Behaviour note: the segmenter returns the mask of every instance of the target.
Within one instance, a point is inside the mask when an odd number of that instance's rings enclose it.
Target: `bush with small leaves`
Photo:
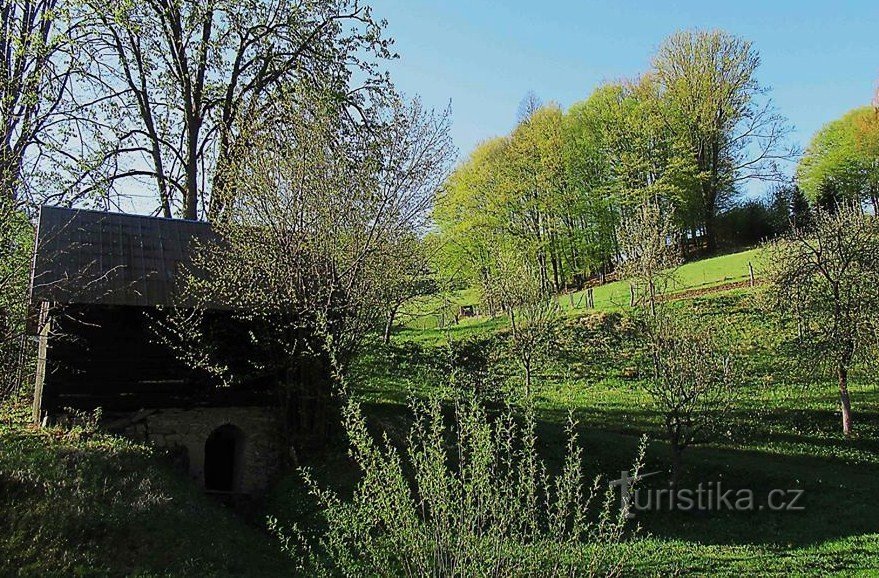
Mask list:
[[[492,417],[473,396],[456,401],[454,426],[449,427],[439,399],[413,404],[415,421],[403,450],[395,448],[387,436],[378,444],[369,433],[358,403],[349,402],[344,415],[352,456],[362,474],[353,496],[345,499],[331,490],[319,487],[306,472],[306,481],[320,505],[328,529],[314,541],[296,528],[285,533],[273,521],[273,528],[283,539],[285,549],[302,562],[302,570],[312,575],[379,576],[567,576],[620,575],[627,566],[629,546],[626,511],[619,509],[614,496],[598,477],[584,484],[582,449],[578,446],[573,419],[568,420],[569,442],[561,471],[552,474],[537,453],[536,419],[534,409],[525,409],[519,416],[510,408]],[[643,447],[635,467],[636,475],[643,456]]]

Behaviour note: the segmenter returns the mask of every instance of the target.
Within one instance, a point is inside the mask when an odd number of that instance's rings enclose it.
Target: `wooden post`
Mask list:
[[[630,284],[630,307],[634,307],[636,302],[636,297],[635,288],[633,284]]]
[[[590,287],[587,291],[587,304],[588,308],[593,309],[594,309],[594,305],[593,288]]]
[[[569,295],[570,305],[572,309],[575,309],[576,307],[574,301],[574,295],[572,291]]]
[[[755,279],[754,270],[751,262],[749,260],[748,264],[749,274],[749,284],[752,288],[755,284]]]
[[[42,400],[44,383],[46,375],[47,352],[48,346],[48,338],[50,329],[49,310],[49,302],[42,302],[40,308],[38,326],[39,331],[38,338],[38,348],[35,381],[34,397],[32,411],[32,417],[34,425],[40,425],[42,417]]]

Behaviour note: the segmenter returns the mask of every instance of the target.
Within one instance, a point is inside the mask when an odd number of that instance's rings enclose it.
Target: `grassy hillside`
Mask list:
[[[835,387],[831,380],[808,385],[804,378],[816,368],[797,365],[788,355],[788,335],[759,304],[759,287],[728,288],[730,283],[747,278],[747,263],[760,255],[753,251],[686,264],[677,272],[679,297],[672,306],[725,334],[733,345],[742,377],[736,407],[718,441],[686,452],[683,485],[689,487],[709,483],[753,490],[757,505],[752,511],[639,512],[636,520],[643,530],[631,563],[634,575],[879,575],[879,504],[872,498],[879,490],[879,391],[874,375],[864,367],[854,372],[851,386],[856,435],[848,440],[841,434]],[[9,423],[0,426],[0,523],[8,536],[0,546],[0,574],[38,575],[280,575],[293,573],[275,539],[263,532],[261,514],[249,525],[200,493],[153,450],[89,431],[37,430]],[[565,441],[564,427],[570,410],[575,416],[589,474],[615,477],[631,466],[641,434],[650,435],[645,470],[660,472],[646,487],[662,488],[667,482],[671,456],[662,435],[662,424],[640,383],[639,352],[626,337],[625,304],[629,287],[623,282],[596,289],[596,310],[571,309],[554,354],[540,363],[534,383],[541,451],[551,466],[560,462]],[[396,333],[390,346],[374,344],[357,363],[350,380],[364,403],[370,426],[401,443],[411,422],[406,399],[438,393],[450,395],[449,360],[466,375],[451,387],[478,388],[487,399],[502,402],[520,394],[519,367],[505,355],[505,321],[477,317],[445,330],[409,327]],[[291,473],[274,489],[262,511],[277,517],[281,526],[320,530],[321,523],[297,473]],[[347,492],[357,480],[342,439],[304,460],[322,484]],[[803,512],[770,512],[759,509],[772,490],[803,490]]]
[[[725,285],[748,280],[750,262],[759,276],[762,249],[744,251],[687,263],[681,266],[675,271],[669,292],[678,293],[700,290],[705,291]],[[478,291],[470,289],[457,292],[447,297],[448,303],[435,297],[415,303],[404,316],[408,319],[405,328],[414,330],[436,329],[442,320],[450,320],[449,311],[464,305],[478,305],[480,296]],[[630,300],[629,282],[622,280],[598,286],[592,290],[595,310],[608,311],[627,307]],[[559,304],[567,315],[575,316],[583,313],[586,308],[586,290],[560,296]],[[470,326],[487,324],[486,329],[504,321],[480,317],[460,319],[456,329],[463,334],[473,334]],[[441,315],[444,308],[447,315]]]
[[[637,515],[648,538],[640,544],[634,568],[639,575],[702,574],[813,574],[822,575],[879,574],[879,507],[872,498],[879,490],[879,394],[873,374],[861,369],[852,390],[857,436],[847,440],[841,433],[835,386],[831,380],[806,388],[802,371],[784,356],[784,338],[774,321],[758,308],[753,291],[740,289],[679,301],[676,306],[725,331],[734,341],[743,377],[735,412],[729,418],[725,434],[713,444],[687,451],[685,485],[720,483],[727,488],[747,488],[755,491],[757,510],[745,512],[650,512]],[[549,460],[559,459],[565,440],[563,432],[568,410],[575,411],[591,472],[611,477],[630,466],[640,434],[650,434],[646,471],[668,472],[671,462],[661,422],[631,369],[638,354],[614,336],[620,329],[614,314],[592,313],[570,321],[566,329],[567,347],[542,365],[536,387],[541,439]],[[447,385],[448,350],[435,333],[411,330],[400,333],[392,347],[377,349],[361,364],[361,393],[373,403],[374,422],[397,434],[405,429],[405,397],[438,391]],[[469,336],[458,344],[464,364],[487,358],[503,359],[502,338],[488,324],[470,326]],[[804,490],[804,512],[760,512],[759,505],[773,489]],[[518,377],[515,364],[501,362],[498,371],[515,389]],[[328,481],[340,474],[324,463]],[[500,398],[512,392],[499,390]]]
[[[730,283],[747,279],[749,260],[757,266],[759,252],[749,251],[687,264],[677,271],[679,298],[673,306],[724,333],[733,345],[742,377],[736,405],[723,436],[714,443],[687,451],[685,484],[721,483],[727,488],[753,489],[757,500],[754,512],[650,512],[637,515],[648,537],[640,545],[634,568],[639,575],[712,574],[879,575],[879,507],[872,498],[879,490],[879,391],[874,373],[859,367],[852,389],[857,434],[849,440],[842,436],[835,383],[830,379],[807,385],[818,368],[799,365],[789,355],[790,338],[774,317],[760,307],[759,287],[728,288]],[[629,467],[640,434],[650,434],[646,471],[669,472],[670,454],[662,436],[662,425],[640,383],[636,368],[639,354],[624,337],[623,320],[616,312],[627,307],[628,285],[614,282],[595,290],[596,310],[572,309],[558,350],[539,367],[535,399],[541,415],[541,439],[550,462],[561,455],[564,423],[570,409],[577,418],[592,473],[610,476]],[[466,372],[491,360],[495,370],[479,378],[481,390],[500,399],[515,395],[519,378],[517,365],[504,357],[503,319],[470,318],[445,330],[409,327],[397,333],[391,347],[377,347],[361,361],[358,381],[362,395],[372,403],[374,421],[391,433],[405,431],[405,399],[411,395],[422,396],[448,387],[448,362],[451,354]],[[759,504],[774,489],[804,490],[804,512],[761,512]],[[329,481],[339,475],[338,465],[321,464]]]
[[[754,249],[747,251],[720,256],[684,264],[675,271],[669,291],[673,293],[699,289],[707,289],[730,283],[747,280],[749,276],[748,263],[753,263],[757,268],[761,250]],[[595,310],[610,310],[628,306],[630,298],[629,282],[622,280],[596,287],[593,291]],[[586,300],[585,295],[586,291],[580,291],[560,300],[560,304],[570,313],[585,307]],[[573,300],[574,307],[570,307]]]
[[[453,293],[444,300],[433,298],[414,303],[404,317],[407,321],[398,334],[398,339],[411,342],[439,344],[448,339],[460,339],[489,334],[506,326],[506,318],[502,316],[492,318],[484,315],[459,319],[458,323],[452,323],[449,311],[455,310],[462,305],[479,305],[479,292],[473,289]],[[698,293],[712,293],[731,285],[745,283],[749,278],[749,263],[753,264],[758,280],[761,266],[762,249],[753,249],[683,264],[675,271],[670,292],[679,298]],[[596,311],[602,312],[621,311],[628,308],[630,297],[629,282],[620,280],[593,288],[594,311],[586,307],[585,291],[559,296],[559,304],[565,316],[573,318]]]
[[[139,576],[288,576],[293,571],[287,558],[282,554],[275,540],[206,496],[151,449],[113,437],[81,430],[39,429],[8,421],[0,424],[0,525],[3,535],[0,545],[0,576],[134,575]]]

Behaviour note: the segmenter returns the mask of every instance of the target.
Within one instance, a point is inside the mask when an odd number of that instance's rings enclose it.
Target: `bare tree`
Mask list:
[[[621,276],[629,278],[633,285],[633,291],[643,293],[644,301],[651,315],[656,316],[657,295],[667,292],[673,280],[674,269],[680,262],[680,256],[675,238],[677,233],[672,211],[663,209],[658,202],[649,200],[628,210],[626,215],[621,219],[617,235],[621,257],[619,268]]]
[[[534,369],[540,357],[545,354],[556,336],[560,319],[560,309],[556,298],[546,290],[539,273],[531,261],[523,261],[520,254],[498,248],[492,273],[483,298],[501,307],[510,320],[510,337],[508,342],[510,354],[519,362],[523,371],[525,395],[531,396]]]
[[[644,384],[662,418],[663,425],[672,453],[672,477],[675,484],[679,481],[682,473],[684,451],[689,447],[715,440],[735,400],[736,393],[733,361],[728,349],[719,344],[711,329],[697,327],[694,321],[684,316],[677,318],[665,309],[646,326],[650,350],[651,374]]]
[[[661,416],[664,430],[672,451],[672,482],[677,483],[681,475],[683,453],[689,446],[713,441],[734,401],[735,383],[730,355],[724,351],[709,329],[699,327],[697,322],[682,311],[672,309],[667,298],[673,283],[675,268],[680,258],[674,236],[673,215],[650,200],[630,210],[621,221],[618,235],[622,254],[621,273],[629,278],[642,297],[638,302],[635,314],[639,322],[650,367],[643,385]]]
[[[117,140],[116,171],[109,176],[108,186],[119,180],[145,178],[154,182],[159,195],[159,211],[169,218],[177,208],[183,218],[194,219],[207,213],[218,219],[230,211],[237,187],[229,168],[245,143],[246,125],[255,115],[272,115],[274,100],[290,98],[289,85],[303,82],[333,93],[346,105],[341,112],[358,124],[371,118],[367,109],[387,91],[388,79],[377,69],[377,60],[391,58],[390,41],[381,36],[383,26],[359,0],[322,0],[314,3],[291,0],[260,0],[245,3],[228,0],[151,0],[118,5],[95,0],[86,0],[84,11],[91,35],[88,44],[94,64],[94,76],[103,80],[106,93],[120,96],[108,103],[108,117],[117,121],[106,136]]]
[[[517,119],[519,123],[527,122],[543,105],[543,103],[539,96],[532,90],[529,90],[522,99],[519,104],[517,112]]]
[[[852,420],[849,390],[849,375],[854,364],[860,360],[869,361],[879,353],[879,341],[876,320],[879,315],[879,222],[875,216],[865,215],[860,206],[841,205],[833,212],[819,210],[814,214],[810,229],[796,228],[787,236],[770,245],[767,271],[771,284],[771,305],[797,321],[800,328],[796,350],[801,355],[812,376],[821,376],[820,367],[828,370],[837,379],[842,413],[842,425],[845,435],[852,434]]]

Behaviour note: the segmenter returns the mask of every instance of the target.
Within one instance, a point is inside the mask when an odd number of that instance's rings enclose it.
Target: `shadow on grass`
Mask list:
[[[705,489],[721,486],[723,491],[745,489],[753,492],[755,509],[748,511],[669,511],[667,507],[660,511],[637,512],[637,518],[646,531],[660,538],[684,540],[701,544],[729,545],[806,546],[841,538],[879,532],[879,465],[857,460],[861,452],[879,455],[876,438],[844,439],[815,439],[805,434],[772,434],[771,441],[776,444],[795,443],[832,448],[831,455],[792,455],[765,449],[743,449],[723,447],[694,447],[686,451],[681,487],[697,491],[700,482]],[[590,474],[619,477],[621,471],[630,469],[639,439],[630,433],[610,432],[591,428],[582,424],[578,431]],[[644,472],[662,472],[643,482],[643,489],[665,489],[669,487],[671,455],[666,442],[653,440],[648,447]],[[544,412],[539,428],[539,436],[548,461],[559,460],[557,449],[565,446],[564,415],[559,412]],[[803,490],[802,496],[796,505],[805,508],[800,511],[770,511],[767,500],[772,490]],[[774,411],[779,425],[784,423],[784,412]]]
[[[873,498],[879,491],[879,465],[867,463],[846,463],[847,450],[875,451],[875,440],[813,439],[805,435],[781,434],[771,438],[776,443],[807,443],[836,447],[836,458],[793,455],[760,449],[697,447],[687,450],[681,487],[689,489],[722,487],[721,491],[746,489],[753,492],[754,509],[746,511],[638,511],[637,521],[649,535],[661,540],[679,540],[707,546],[757,546],[781,550],[819,545],[830,541],[879,532],[879,504]],[[582,422],[577,431],[584,452],[587,477],[601,476],[606,480],[618,478],[621,471],[630,469],[637,454],[639,435],[631,430],[623,433],[595,428]],[[335,488],[345,495],[350,493],[357,481],[357,471],[345,455],[344,443],[337,443],[324,454],[311,458],[319,482]],[[564,460],[566,412],[540,412],[538,427],[539,450],[551,471],[556,471]],[[364,405],[370,427],[375,433],[386,432],[395,443],[402,445],[412,419],[407,407],[392,403]],[[668,489],[670,454],[664,441],[650,441],[644,471],[661,473],[644,482],[642,489]],[[769,511],[767,499],[772,490],[803,490],[797,505],[805,508],[800,511]],[[284,491],[293,491],[294,482],[288,482]],[[304,515],[301,506],[294,516]]]

